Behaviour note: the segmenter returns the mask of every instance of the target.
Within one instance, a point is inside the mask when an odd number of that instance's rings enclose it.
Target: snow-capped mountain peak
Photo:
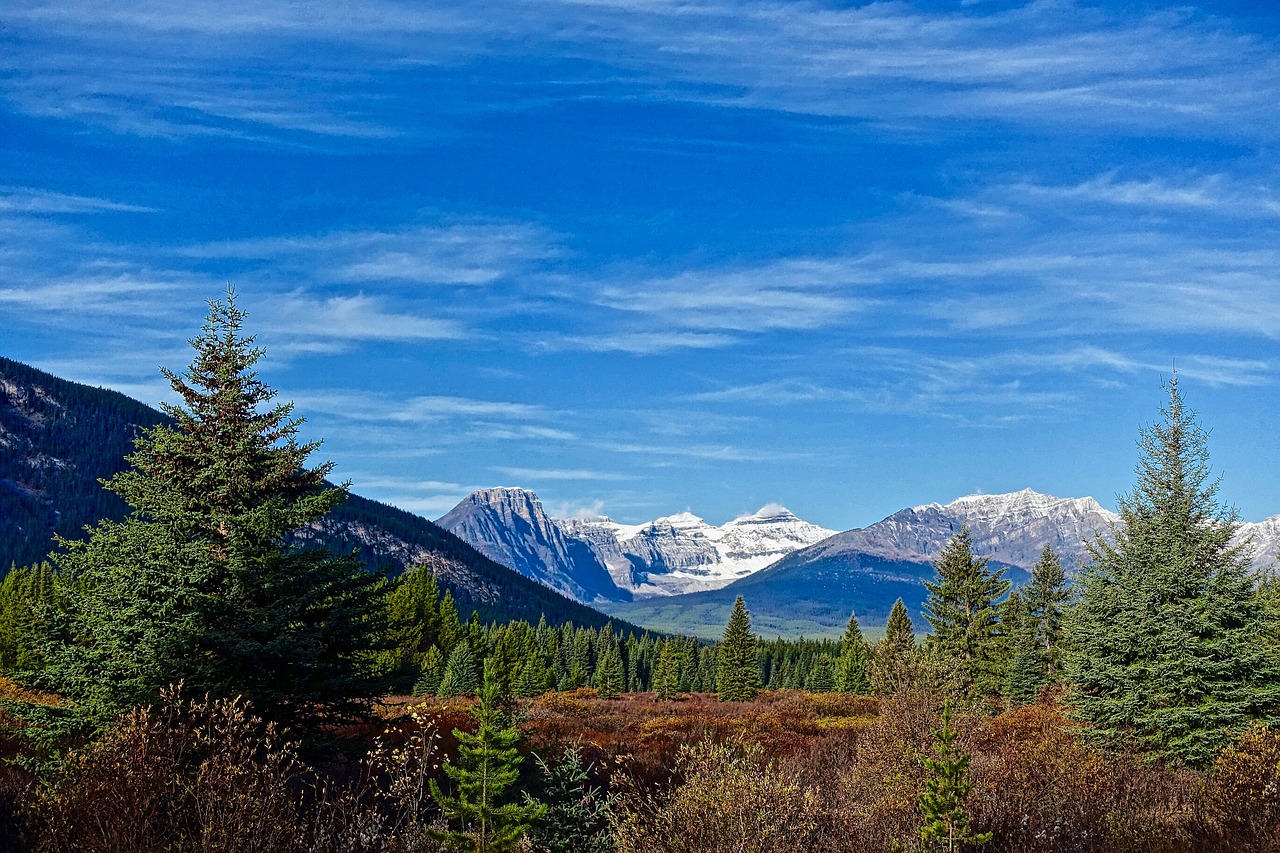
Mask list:
[[[492,558],[580,599],[665,595],[720,588],[771,563],[790,552],[829,537],[834,532],[803,521],[778,504],[767,504],[758,511],[716,527],[688,510],[636,525],[621,524],[606,517],[555,519],[547,517],[537,496],[528,490],[507,487],[476,490],[438,522]],[[606,573],[612,592],[601,587]]]
[[[1117,516],[1102,507],[1091,497],[1065,499],[1026,489],[1008,494],[963,496],[947,504],[931,503],[902,510],[873,525],[842,534],[829,545],[841,551],[857,551],[887,558],[911,560],[933,560],[949,538],[966,525],[970,528],[976,553],[989,556],[995,561],[1021,566],[1031,566],[1046,544],[1054,548],[1069,563],[1080,563],[1086,556],[1085,542],[1107,531]]]

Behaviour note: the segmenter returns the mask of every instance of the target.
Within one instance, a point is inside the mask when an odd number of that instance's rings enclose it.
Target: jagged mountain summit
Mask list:
[[[791,557],[792,564],[852,553],[910,562],[931,561],[937,557],[948,540],[967,524],[971,531],[975,553],[986,556],[996,563],[1028,568],[1035,563],[1045,545],[1053,547],[1070,567],[1082,564],[1087,555],[1085,543],[1098,534],[1104,534],[1119,516],[1101,506],[1092,497],[1063,499],[1025,489],[1011,494],[965,496],[945,505],[935,503],[904,509],[870,526],[841,533]]]
[[[439,520],[437,524],[470,544],[479,551],[495,561],[580,601],[623,600],[627,597],[620,592],[594,551],[580,539],[565,534],[557,523],[547,516],[536,493],[521,488],[499,487],[476,490]]]
[[[662,609],[661,629],[680,630],[674,615],[681,607],[721,602],[718,590],[784,601],[793,612],[830,609],[831,626],[842,625],[850,609],[857,609],[874,623],[899,594],[910,604],[923,597],[922,580],[932,576],[932,564],[948,540],[968,524],[976,553],[988,557],[994,566],[1008,566],[1012,580],[1021,581],[1047,544],[1059,554],[1070,571],[1088,560],[1087,543],[1097,535],[1106,536],[1119,517],[1092,498],[1060,498],[1026,489],[1009,494],[964,496],[946,504],[933,503],[903,509],[868,527],[837,533],[799,519],[783,507],[771,505],[717,527],[687,511],[638,525],[625,525],[607,518],[556,519],[546,514],[536,494],[522,488],[497,488],[474,491],[438,523],[496,561],[583,602],[612,605],[605,609],[640,620]],[[1258,567],[1272,564],[1280,550],[1280,515],[1262,522],[1241,524],[1240,541],[1251,538]]]
[[[717,589],[761,569],[794,550],[821,541],[835,532],[799,519],[784,508],[773,504],[720,526],[711,525],[692,513],[684,512],[639,525],[625,525],[606,518],[554,519],[547,516],[537,495],[523,488],[478,489],[437,522],[494,560],[583,601],[625,601],[634,598],[675,595],[693,591]]]

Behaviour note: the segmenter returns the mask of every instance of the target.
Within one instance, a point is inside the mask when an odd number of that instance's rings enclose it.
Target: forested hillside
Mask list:
[[[140,430],[165,420],[163,414],[119,393],[67,381],[0,356],[0,566],[35,564],[49,552],[51,535],[76,536],[85,523],[124,516],[126,506],[118,496],[102,488],[97,479],[108,477],[125,468],[124,458]]]
[[[77,539],[83,527],[105,518],[121,519],[127,510],[123,501],[98,482],[126,468],[124,460],[140,430],[168,420],[164,414],[120,393],[65,380],[16,361],[0,357],[0,531],[0,567],[36,564],[51,551],[53,534]],[[610,618],[538,584],[485,557],[463,541],[426,519],[354,494],[322,520],[296,536],[304,545],[328,547],[336,551],[358,550],[361,560],[371,569],[397,573],[417,563],[429,564],[466,615],[474,608],[485,621],[520,619],[536,622],[543,615],[554,624],[571,621],[580,626],[602,627]]]

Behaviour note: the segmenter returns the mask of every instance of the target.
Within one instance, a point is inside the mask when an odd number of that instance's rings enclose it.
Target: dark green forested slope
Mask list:
[[[96,478],[110,476],[126,467],[123,458],[140,430],[165,420],[163,414],[119,393],[65,381],[21,363],[0,357],[0,567],[7,569],[10,564],[28,565],[39,561],[49,552],[52,533],[75,537],[84,525],[106,517],[121,518],[127,507],[119,497],[103,489]]]
[[[97,481],[125,468],[124,459],[140,429],[168,420],[164,414],[122,394],[69,381],[0,356],[0,569],[37,563],[50,552],[54,533],[76,539],[84,525],[125,516],[126,504]],[[428,520],[354,494],[315,529],[304,531],[297,538],[306,545],[323,545],[343,552],[357,549],[369,568],[397,572],[417,563],[429,563],[444,587],[451,590],[464,615],[474,608],[485,621],[521,619],[536,622],[544,614],[549,622],[601,627],[609,617],[565,597],[485,557],[458,538]]]

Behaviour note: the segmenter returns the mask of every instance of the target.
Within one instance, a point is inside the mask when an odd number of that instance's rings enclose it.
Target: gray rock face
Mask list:
[[[1078,569],[1089,559],[1086,544],[1098,536],[1107,537],[1120,518],[1089,497],[1065,499],[1036,493],[1029,489],[1005,495],[976,495],[961,498],[946,505],[931,504],[904,509],[875,524],[835,535],[813,546],[796,551],[787,557],[788,566],[839,558],[856,553],[909,562],[931,562],[937,558],[946,542],[968,523],[975,553],[996,562],[1030,570],[1047,544],[1059,554],[1068,570]],[[1280,515],[1258,523],[1242,523],[1235,542],[1251,542],[1256,568],[1271,566],[1280,554]]]
[[[852,565],[914,570],[908,574],[927,573],[949,539],[968,524],[976,553],[998,563],[1028,571],[1048,544],[1072,571],[1088,560],[1086,542],[1108,533],[1119,517],[1088,497],[1064,499],[1025,490],[1011,494],[967,496],[945,505],[927,504],[902,510],[868,527],[837,534],[804,521],[775,505],[717,527],[686,511],[641,525],[624,525],[608,519],[554,519],[547,516],[536,494],[520,488],[494,488],[475,491],[437,523],[494,560],[585,603],[638,599],[716,590],[749,579],[753,584],[782,573],[819,596],[820,590],[796,574],[798,567],[810,565],[824,577]],[[1239,542],[1251,537],[1258,567],[1272,565],[1280,552],[1280,515],[1261,522],[1241,524]],[[885,575],[885,583],[903,580]]]
[[[584,542],[566,536],[553,520],[545,514],[541,502],[533,492],[517,488],[492,488],[474,491],[436,523],[470,544],[486,556],[552,588],[583,602],[624,598],[604,566]]]

